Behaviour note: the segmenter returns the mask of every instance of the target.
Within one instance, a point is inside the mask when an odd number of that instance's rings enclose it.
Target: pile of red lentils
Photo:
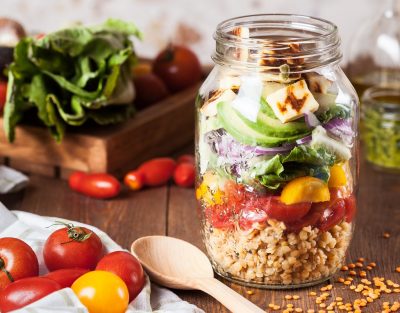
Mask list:
[[[280,311],[283,313],[301,312],[308,313],[327,313],[344,312],[353,313],[374,312],[368,306],[373,303],[379,301],[381,309],[375,313],[381,313],[400,312],[400,302],[396,301],[392,302],[382,301],[382,297],[386,294],[390,294],[395,293],[400,295],[400,285],[390,280],[383,277],[375,277],[368,279],[367,273],[371,271],[377,266],[375,262],[366,263],[364,258],[359,258],[356,263],[351,263],[342,267],[341,270],[344,273],[336,281],[361,296],[352,302],[345,302],[342,297],[332,297],[331,292],[334,285],[330,284],[320,288],[320,292],[310,291],[308,296],[315,298],[315,305],[318,309],[304,309],[288,302],[284,305],[278,305],[271,302],[266,309],[267,312]],[[299,300],[301,296],[288,294],[284,296],[285,302],[293,300]],[[394,270],[400,274],[400,266]],[[254,294],[253,290],[246,292],[250,295]]]

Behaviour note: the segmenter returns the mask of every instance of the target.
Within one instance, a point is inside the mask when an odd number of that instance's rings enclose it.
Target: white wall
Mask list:
[[[212,34],[217,24],[224,19],[242,15],[261,13],[294,13],[311,15],[325,18],[334,22],[338,25],[342,37],[345,60],[351,38],[361,25],[381,12],[387,2],[380,0],[235,0],[74,0],[0,0],[0,16],[9,16],[21,21],[28,30],[48,32],[57,29],[75,21],[80,21],[86,23],[99,23],[109,17],[116,17],[134,21],[145,34],[144,42],[137,45],[140,55],[151,57],[164,46],[170,38],[176,41],[189,43],[198,54],[204,64],[211,62],[210,55],[214,48]]]

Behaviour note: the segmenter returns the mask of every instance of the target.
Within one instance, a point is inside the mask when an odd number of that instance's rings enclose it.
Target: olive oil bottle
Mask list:
[[[387,6],[377,18],[371,19],[369,23],[360,28],[352,41],[349,54],[350,60],[347,68],[347,72],[360,97],[366,89],[372,86],[379,86],[396,89],[400,89],[400,0],[388,0]]]

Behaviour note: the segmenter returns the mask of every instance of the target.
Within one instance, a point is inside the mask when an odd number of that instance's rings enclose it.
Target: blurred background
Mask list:
[[[204,0],[198,1],[186,0],[44,0],[2,0],[2,14],[14,18],[22,23],[27,30],[37,32],[47,32],[56,30],[75,22],[90,23],[97,23],[102,22],[109,17],[114,17],[134,21],[143,32],[145,36],[145,40],[137,46],[140,55],[153,58],[171,39],[177,43],[184,43],[194,49],[203,64],[211,62],[210,55],[214,48],[214,41],[212,35],[218,23],[228,18],[242,15],[262,13],[293,13],[310,15],[327,19],[337,24],[343,41],[344,63],[348,63],[350,44],[360,26],[379,15],[389,5],[387,1],[375,0],[337,0],[333,1],[323,0],[250,0],[246,1],[224,0]]]

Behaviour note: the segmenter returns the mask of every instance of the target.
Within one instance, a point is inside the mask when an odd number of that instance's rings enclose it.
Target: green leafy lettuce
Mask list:
[[[314,176],[327,182],[329,178],[330,168],[335,162],[335,156],[323,148],[313,148],[309,146],[302,145],[293,148],[289,154],[285,155],[276,155],[272,158],[256,164],[251,170],[251,176],[257,180],[268,189],[274,190],[279,188],[294,178],[305,176]]]
[[[323,124],[324,124],[335,118],[345,119],[350,118],[351,114],[351,111],[349,107],[345,105],[341,104],[334,104],[325,111],[318,114],[317,115],[318,120]]]
[[[36,112],[38,119],[46,126],[57,141],[61,141],[67,126],[78,126],[90,119],[101,125],[117,123],[127,119],[134,111],[132,103],[134,96],[134,91],[131,80],[131,66],[136,59],[132,42],[130,36],[142,37],[135,25],[118,20],[110,19],[102,25],[91,27],[78,26],[51,33],[39,39],[27,37],[19,42],[14,51],[14,62],[10,65],[9,76],[9,85],[4,113],[4,129],[9,141],[14,141],[15,126],[24,118],[32,118],[31,114]]]

